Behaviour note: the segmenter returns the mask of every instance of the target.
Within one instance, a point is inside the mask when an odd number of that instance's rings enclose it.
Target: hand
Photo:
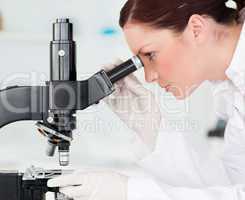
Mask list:
[[[134,130],[142,141],[150,151],[154,150],[161,121],[161,115],[159,107],[156,102],[154,95],[150,91],[143,87],[139,80],[132,74],[128,75],[128,76],[114,84],[116,90],[113,94],[103,100],[107,103],[107,104],[119,117],[130,129]],[[104,67],[105,71],[111,70],[111,69],[123,62],[119,60],[114,64]]]
[[[63,175],[48,181],[48,187],[60,187],[59,191],[68,197],[77,200],[127,200],[127,184],[128,178],[125,176],[117,173],[111,172],[100,171],[92,172],[81,172],[77,171],[72,174],[68,175]]]

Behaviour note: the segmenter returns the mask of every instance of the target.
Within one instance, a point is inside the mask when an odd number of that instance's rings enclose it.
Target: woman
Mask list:
[[[163,182],[147,178],[138,179],[134,178],[129,178],[120,174],[108,172],[96,172],[76,173],[72,175],[62,177],[49,181],[50,186],[60,186],[62,192],[75,199],[117,199],[121,200],[141,199],[173,200],[186,199],[218,199],[222,200],[245,199],[245,101],[245,56],[243,55],[245,47],[245,30],[242,19],[242,11],[245,1],[236,0],[236,9],[228,7],[225,0],[128,0],[121,12],[120,23],[130,48],[134,54],[140,56],[145,66],[145,79],[149,82],[156,82],[167,91],[172,93],[178,99],[183,99],[190,95],[203,81],[208,80],[218,85],[222,88],[220,93],[226,106],[221,108],[220,114],[228,120],[225,136],[225,149],[223,162],[231,185],[219,187],[175,187],[168,185]],[[154,162],[159,171],[161,177],[161,160],[155,160],[165,153],[161,151],[161,135],[157,138],[157,130],[160,120],[160,115],[157,107],[152,99],[152,95],[146,90],[142,88],[134,76],[127,78],[118,84],[118,97],[108,102],[117,114],[133,129],[137,132],[147,148],[152,154],[143,160],[141,164],[146,165],[150,162]],[[137,120],[142,117],[148,120],[154,118],[157,126],[143,127],[132,125],[131,120]],[[150,96],[152,110],[144,109],[146,102],[141,100],[133,102],[132,98]],[[127,93],[130,100],[128,104],[121,106],[118,99]],[[143,109],[141,114],[132,109],[132,102],[137,109]],[[123,108],[129,110],[126,114],[119,111]]]

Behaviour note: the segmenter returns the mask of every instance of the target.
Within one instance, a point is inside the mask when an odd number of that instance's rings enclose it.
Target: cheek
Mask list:
[[[165,54],[159,59],[157,67],[157,71],[159,72],[159,78],[161,83],[166,84],[166,82],[170,82],[172,87],[169,91],[172,93],[179,99],[185,98],[185,97],[190,95],[196,87],[200,85],[201,81],[197,71],[196,68],[193,63],[193,58],[191,54],[179,48],[180,49],[172,49],[172,51],[167,51],[169,52]]]
[[[177,78],[181,71],[181,63],[183,63],[183,58],[182,60],[183,55],[180,54],[179,48],[170,48],[172,49],[168,49],[168,51],[161,53],[158,58],[157,65],[157,71],[158,71],[161,78],[168,81],[176,81],[175,79]]]
[[[157,69],[156,69],[160,77],[161,78],[159,79],[170,80],[171,77],[173,73],[173,69],[174,71],[173,66],[174,62],[170,59],[171,60],[167,59],[160,59],[157,63]]]
[[[175,83],[181,86],[186,86],[197,83],[198,82],[200,77],[199,77],[198,73],[197,68],[194,63],[195,61],[195,56],[191,49],[179,43],[169,46],[165,51],[160,54],[159,54],[157,66],[157,70],[159,73],[160,79],[161,79]]]

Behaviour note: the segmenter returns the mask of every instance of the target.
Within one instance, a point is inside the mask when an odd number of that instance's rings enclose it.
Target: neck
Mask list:
[[[211,80],[227,80],[228,78],[225,73],[227,69],[230,65],[237,46],[240,36],[242,28],[242,24],[238,24],[227,28],[223,26],[221,31],[218,31],[217,35],[218,45],[218,49],[214,50],[219,53],[213,54],[217,57],[213,59],[217,61],[215,63],[214,61],[213,69],[214,69],[212,75]]]

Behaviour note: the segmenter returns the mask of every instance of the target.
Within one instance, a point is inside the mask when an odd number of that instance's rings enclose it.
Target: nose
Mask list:
[[[154,82],[158,80],[158,73],[154,71],[153,70],[146,67],[144,69],[145,77],[145,81],[149,83],[150,83]]]

